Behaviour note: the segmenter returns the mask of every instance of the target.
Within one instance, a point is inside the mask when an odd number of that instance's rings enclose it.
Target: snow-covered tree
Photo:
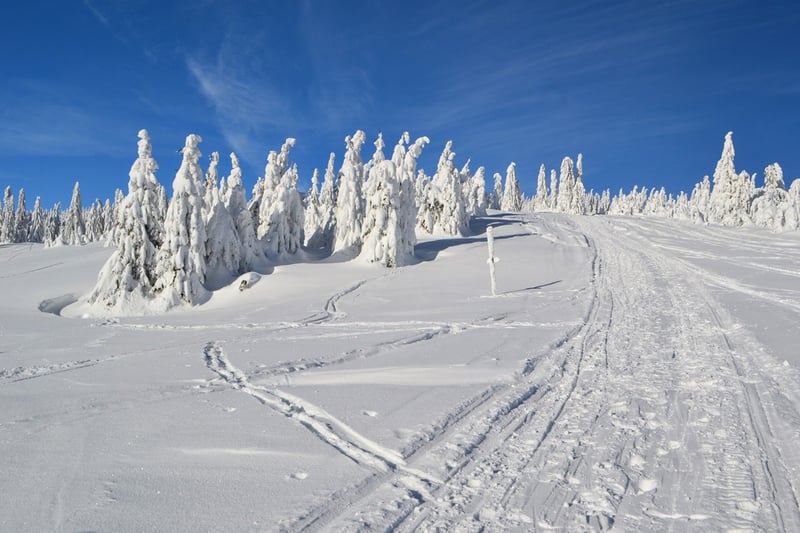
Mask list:
[[[764,186],[752,202],[751,209],[751,217],[754,224],[777,232],[788,228],[794,230],[795,210],[790,200],[789,194],[785,188],[782,169],[778,163],[773,163],[765,168],[764,175]]]
[[[376,262],[388,267],[393,267],[407,264],[414,258],[416,212],[414,188],[414,178],[416,174],[416,162],[424,146],[430,141],[425,137],[420,137],[407,151],[405,147],[409,140],[408,132],[404,132],[396,146],[391,160],[386,160],[383,156],[383,143],[381,137],[375,142],[376,150],[365,187],[366,205],[360,258],[368,262]]]
[[[157,276],[157,257],[164,238],[164,229],[159,206],[162,188],[155,175],[158,166],[152,155],[152,149],[148,132],[143,129],[138,132],[138,156],[129,171],[128,194],[116,202],[115,239],[116,249],[99,273],[97,282],[89,298],[89,302],[111,308],[120,308],[130,303],[142,302],[152,298]]]
[[[326,169],[319,197],[320,221],[321,232],[318,247],[329,251],[333,244],[335,228],[335,211],[337,194],[336,181],[336,174],[334,169],[335,159],[335,154],[331,152]]]
[[[753,186],[747,173],[737,174],[735,169],[734,162],[735,151],[732,139],[733,132],[727,132],[725,139],[722,154],[717,164],[713,177],[713,188],[710,195],[708,217],[711,222],[716,222],[725,225],[738,226],[744,223]]]
[[[485,168],[481,165],[469,179],[468,187],[466,188],[468,195],[465,199],[467,204],[467,211],[469,216],[485,216],[487,207],[487,199],[485,187]]]
[[[416,244],[416,231],[418,211],[417,198],[417,162],[424,148],[430,141],[427,136],[418,137],[406,151],[402,143],[407,143],[410,139],[406,131],[397,146],[392,161],[399,162],[402,154],[402,162],[397,168],[400,193],[398,217],[398,225],[401,230],[397,246],[397,265],[403,265],[410,261],[414,254],[414,248]]]
[[[17,208],[14,221],[15,225],[14,232],[15,242],[30,242],[30,237],[29,233],[31,229],[31,215],[28,211],[26,197],[24,188],[19,190],[18,197]]]
[[[544,164],[542,164],[539,169],[537,180],[537,188],[535,196],[534,195],[533,206],[535,211],[540,211],[548,209],[548,194],[546,180],[546,168]]]
[[[295,139],[287,138],[281,149],[280,153],[270,152],[263,182],[263,191],[260,201],[257,235],[267,255],[274,258],[296,253],[302,244],[303,222],[304,215],[301,198],[296,186],[298,179],[297,168],[289,166],[289,152],[295,144]]]
[[[296,165],[292,165],[283,175],[272,198],[273,207],[270,211],[270,218],[267,222],[268,231],[263,242],[266,247],[267,255],[274,258],[280,258],[297,253],[303,243],[304,210],[301,197],[297,188],[297,183],[299,178]]]
[[[573,213],[573,197],[575,189],[575,180],[573,172],[573,162],[570,157],[565,157],[562,161],[558,187],[558,195],[556,201],[556,211],[563,213]]]
[[[586,193],[582,178],[583,173],[582,154],[578,154],[576,165],[576,172],[569,213],[575,214],[586,214]]]
[[[257,237],[266,245],[266,241],[270,238],[270,224],[274,225],[279,217],[280,210],[276,205],[276,197],[281,195],[280,189],[283,175],[289,170],[289,153],[296,143],[296,138],[287,138],[281,148],[280,153],[270,151],[265,169],[265,174],[260,193],[257,233]],[[256,194],[254,190],[254,199]]]
[[[515,167],[515,163],[511,162],[507,169],[505,185],[502,199],[501,200],[501,209],[504,211],[519,212],[522,208],[524,198],[520,189],[519,183],[516,177]]]
[[[206,169],[204,188],[204,219],[208,221],[211,215],[211,209],[220,201],[218,186],[218,173],[219,153],[215,151],[211,154],[208,168]]]
[[[397,253],[396,246],[401,233],[398,223],[398,214],[400,199],[399,185],[396,174],[396,165],[391,161],[386,161],[383,152],[384,143],[380,135],[375,142],[376,151],[368,166],[369,172],[364,191],[365,195],[365,214],[362,227],[362,244],[359,258],[368,262],[377,262],[389,267],[397,266]]]
[[[239,257],[240,257],[239,272],[252,271],[259,255],[254,225],[251,214],[246,201],[244,188],[241,176],[242,174],[238,158],[235,153],[230,153],[231,172],[227,179],[227,189],[224,199],[224,203],[234,223],[240,250]]]
[[[324,235],[322,207],[320,203],[319,194],[319,171],[315,168],[312,175],[311,182],[311,187],[307,193],[305,199],[304,244],[307,248],[316,249],[321,248],[324,243]]]
[[[207,269],[206,274],[207,279],[213,278],[215,284],[224,283],[231,277],[239,274],[241,259],[241,246],[233,217],[224,203],[218,187],[219,177],[218,172],[219,152],[212,152],[210,159],[210,163],[205,175],[204,216],[206,223],[206,245],[205,256]]]
[[[7,186],[5,190],[3,212],[2,221],[0,221],[0,242],[10,243],[14,242],[15,224],[15,220],[14,199],[12,190],[10,186]]]
[[[30,242],[44,243],[44,238],[46,219],[46,215],[41,206],[41,199],[37,196],[34,203],[34,208],[31,214],[31,225],[29,235]]]
[[[106,237],[105,246],[116,246],[117,242],[117,234],[118,230],[121,226],[120,222],[122,205],[125,195],[118,187],[115,191],[114,201],[112,205],[112,212],[110,218],[110,225]]]
[[[500,173],[493,173],[493,191],[490,195],[488,203],[490,209],[501,209],[501,204],[504,194],[502,182],[502,177]]]
[[[62,206],[61,202],[57,202],[52,209],[47,212],[45,217],[46,221],[44,235],[44,243],[46,247],[57,245],[59,242],[61,227],[61,210]]]
[[[60,242],[67,245],[80,245],[86,243],[86,234],[83,209],[81,202],[80,183],[76,181],[73,191],[71,202],[69,207],[64,215],[61,227]]]
[[[558,186],[557,177],[555,169],[550,169],[550,191],[547,200],[547,208],[556,212],[557,208],[557,202]]]
[[[710,205],[711,183],[709,176],[705,175],[702,181],[696,184],[690,197],[689,203],[691,218],[694,222],[704,223],[708,221]]]
[[[183,303],[194,304],[199,303],[207,297],[208,293],[204,285],[206,274],[206,233],[203,215],[204,175],[198,163],[201,154],[197,146],[202,139],[199,135],[191,134],[187,136],[185,146],[182,150],[183,160],[173,183],[173,195],[167,210],[164,226],[165,233],[163,244],[159,252],[156,270],[157,280],[154,289],[159,296],[164,307],[168,308]]]
[[[458,172],[453,162],[456,153],[452,151],[452,141],[448,141],[439,159],[436,172],[431,182],[431,189],[433,197],[433,232],[448,235],[466,235],[468,231],[468,219]]]
[[[415,203],[417,207],[417,219],[416,224],[418,228],[430,234],[433,234],[435,221],[437,217],[437,205],[435,196],[430,177],[425,174],[424,170],[419,170],[415,182]]]
[[[345,137],[346,151],[342,167],[339,176],[339,186],[335,213],[336,225],[333,251],[355,255],[359,253],[361,246],[362,228],[364,217],[364,204],[362,193],[364,179],[363,170],[363,165],[360,154],[361,148],[366,139],[365,133],[359,129],[354,135]]]

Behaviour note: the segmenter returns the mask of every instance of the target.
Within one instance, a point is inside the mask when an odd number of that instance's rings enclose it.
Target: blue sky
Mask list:
[[[560,1],[401,1],[220,1],[78,0],[63,2],[30,1],[4,7],[0,94],[0,186],[25,187],[30,207],[38,194],[46,206],[69,199],[73,182],[81,181],[84,204],[111,196],[116,188],[127,190],[127,173],[136,155],[136,133],[141,127],[150,130],[161,183],[170,186],[181,158],[176,152],[189,132],[203,136],[202,153],[222,153],[221,175],[229,171],[227,155],[233,149],[241,156],[248,189],[263,172],[267,151],[278,149],[286,136],[299,139],[292,156],[306,185],[315,166],[323,169],[332,150],[341,164],[344,135],[363,128],[371,140],[383,130],[389,152],[403,130],[432,138],[421,164],[431,174],[445,141],[453,138],[458,166],[471,157],[473,170],[483,164],[489,176],[515,160],[525,193],[533,194],[539,164],[558,169],[562,156],[583,153],[586,188],[628,189],[635,184],[687,191],[705,174],[712,174],[726,132],[733,129],[738,168],[761,174],[766,165],[778,160],[788,182],[800,175],[800,14],[795,2],[701,1],[564,2]],[[363,152],[366,161],[373,151],[370,143]]]

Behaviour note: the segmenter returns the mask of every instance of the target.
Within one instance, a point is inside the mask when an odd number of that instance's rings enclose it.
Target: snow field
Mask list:
[[[699,226],[658,219],[496,214],[474,222],[471,236],[424,240],[417,245],[418,264],[390,270],[332,260],[277,266],[239,292],[238,282],[215,291],[206,304],[157,316],[85,319],[82,299],[111,250],[93,246],[49,248],[24,245],[0,246],[0,406],[0,451],[10,460],[0,487],[0,530],[395,530],[472,530],[591,529],[653,530],[800,529],[797,480],[800,476],[800,361],[793,347],[800,294],[796,236]],[[495,224],[498,296],[490,297],[484,229]]]

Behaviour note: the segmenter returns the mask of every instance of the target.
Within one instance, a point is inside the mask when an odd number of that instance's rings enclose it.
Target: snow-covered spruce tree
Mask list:
[[[265,170],[264,184],[259,209],[259,224],[257,228],[257,236],[261,242],[261,247],[270,258],[296,253],[302,242],[303,220],[302,200],[296,188],[297,178],[297,170],[289,167],[289,154],[296,141],[292,138],[287,138],[281,149],[281,153],[270,152]],[[301,213],[296,213],[299,207]]]
[[[345,137],[346,151],[342,167],[339,176],[339,187],[335,212],[336,225],[333,251],[355,256],[360,253],[363,221],[364,217],[364,204],[362,193],[364,179],[363,170],[363,165],[360,155],[361,148],[366,139],[365,133],[359,129],[354,135]]]
[[[516,175],[515,168],[515,163],[511,162],[507,168],[505,186],[503,196],[501,202],[501,209],[504,211],[518,212],[522,209],[523,197]]]
[[[168,209],[168,205],[169,203],[165,187],[159,183],[158,188],[159,195],[158,208],[159,219],[163,222],[166,218],[166,214]]]
[[[264,177],[259,210],[259,224],[257,228],[257,236],[260,240],[266,238],[269,231],[269,222],[273,217],[275,199],[279,194],[278,189],[280,188],[281,180],[284,174],[289,168],[289,153],[296,143],[296,139],[292,138],[287,138],[281,148],[280,153],[272,151],[268,154]]]
[[[486,216],[487,200],[485,185],[486,185],[485,176],[485,168],[481,165],[470,179],[469,194],[468,203],[469,207],[468,214],[471,216]]]
[[[402,153],[402,162],[400,166],[396,166],[400,192],[398,216],[398,224],[400,233],[396,247],[397,253],[397,265],[409,264],[414,255],[414,248],[416,244],[416,230],[418,213],[417,196],[417,162],[424,148],[430,141],[426,135],[418,138],[405,150],[401,143],[407,143],[410,138],[407,133],[403,134],[395,150],[393,161],[399,161]]]
[[[331,152],[324,176],[319,198],[320,220],[321,233],[318,245],[319,248],[330,251],[333,243],[335,228],[335,219],[334,212],[336,205],[337,192],[336,183],[336,174],[334,169],[335,159],[335,154]]]
[[[401,233],[398,223],[398,214],[400,198],[399,186],[396,174],[396,165],[391,161],[386,161],[383,152],[384,143],[381,136],[375,141],[376,151],[369,164],[365,166],[369,171],[364,190],[365,198],[365,213],[362,228],[362,244],[359,258],[367,262],[376,262],[388,267],[397,266],[397,251],[396,247]]]
[[[7,186],[5,190],[3,212],[2,220],[0,222],[0,242],[11,243],[15,241],[14,237],[15,227],[15,220],[14,199],[12,190],[10,186]]]
[[[270,218],[267,223],[268,231],[263,241],[268,257],[279,259],[297,253],[303,243],[304,210],[301,196],[297,188],[297,184],[299,177],[296,165],[292,165],[282,176],[273,196],[273,207],[270,211]]]
[[[97,282],[89,298],[89,303],[101,305],[110,308],[117,308],[130,303],[145,301],[153,297],[153,289],[157,280],[157,256],[164,239],[164,229],[159,207],[161,188],[155,175],[158,166],[152,155],[152,148],[148,131],[143,129],[138,132],[138,156],[129,171],[128,194],[116,202],[116,216],[114,232],[116,249],[99,273]]]
[[[723,225],[740,226],[745,222],[751,186],[750,176],[745,173],[737,174],[735,170],[734,161],[735,152],[732,137],[733,132],[727,132],[725,139],[722,154],[717,164],[713,178],[713,188],[710,195],[709,204],[709,220]]]
[[[304,237],[304,246],[311,249],[317,249],[321,247],[324,242],[322,220],[322,208],[319,197],[319,171],[315,168],[312,175],[311,182],[311,187],[308,191],[305,198]]]
[[[379,132],[376,140],[373,144],[377,148],[372,157],[368,162],[364,164],[363,170],[363,174],[365,182],[368,180],[369,173],[371,168],[385,160],[385,155],[383,151],[385,147],[385,141],[384,143],[382,132]]]
[[[563,213],[572,213],[573,205],[573,197],[575,186],[575,180],[573,172],[573,163],[570,157],[565,157],[562,161],[558,187],[558,193],[556,201],[556,211]]]
[[[800,178],[793,181],[787,191],[790,208],[787,214],[787,229],[800,229]]]
[[[30,242],[31,216],[27,209],[27,203],[24,189],[20,189],[18,196],[17,209],[15,214],[14,225],[15,223],[14,234],[15,242]]]
[[[546,169],[544,164],[541,164],[539,170],[537,178],[537,189],[533,201],[533,207],[534,211],[543,211],[548,209],[548,194],[546,180]]]
[[[689,202],[691,220],[697,223],[703,223],[708,222],[710,206],[711,183],[708,175],[705,175],[702,181],[696,184],[691,195]]]
[[[241,261],[241,247],[234,220],[222,199],[217,188],[218,174],[217,176],[218,152],[212,153],[211,163],[214,168],[206,172],[206,191],[205,197],[210,204],[205,204],[206,228],[205,257],[206,265],[206,281],[212,280],[215,285],[226,282],[239,273]]]
[[[165,309],[184,303],[193,305],[202,302],[209,295],[204,286],[206,274],[205,250],[206,236],[205,224],[202,217],[203,207],[203,173],[198,163],[201,154],[198,148],[201,137],[194,134],[187,135],[185,146],[182,150],[183,158],[173,183],[173,195],[167,210],[164,226],[164,241],[159,251],[156,269],[157,278],[154,289]]]
[[[264,195],[265,184],[263,177],[259,176],[252,190],[250,199],[248,203],[248,208],[251,214],[251,218],[257,235],[258,229],[257,229],[260,225],[260,214],[261,206]]]
[[[47,211],[45,219],[46,221],[44,235],[44,243],[46,247],[54,246],[59,242],[61,226],[61,210],[62,206],[61,202],[57,202],[51,210]]]
[[[436,217],[436,204],[434,192],[430,177],[425,174],[424,170],[420,169],[415,180],[415,201],[417,208],[417,219],[416,224],[418,228],[430,234],[434,232],[434,225]]]
[[[94,242],[102,239],[103,231],[102,206],[98,198],[91,205],[89,209],[84,211],[84,220],[86,240],[88,242]]]
[[[492,209],[501,209],[501,205],[502,199],[504,195],[502,181],[502,177],[500,173],[494,173],[493,178],[493,191],[490,196],[489,203],[489,207]]]
[[[470,167],[471,159],[467,159],[458,174],[466,212],[469,217],[473,216],[475,207],[472,201],[473,197],[472,192],[472,173]]]
[[[240,250],[239,256],[240,260],[238,271],[247,272],[253,270],[259,254],[254,225],[251,214],[246,201],[244,188],[241,176],[242,172],[239,165],[239,161],[235,153],[230,153],[231,172],[227,179],[227,191],[224,198],[224,203],[234,223]]]
[[[549,194],[547,198],[547,207],[549,210],[556,211],[557,209],[557,196],[558,186],[557,177],[555,169],[550,169],[550,189]]]
[[[118,187],[115,191],[114,202],[112,205],[111,221],[108,232],[107,231],[105,246],[116,246],[117,242],[117,234],[118,230],[121,226],[120,218],[121,216],[121,210],[125,195]]]
[[[752,202],[751,207],[751,217],[754,224],[777,232],[786,229],[794,229],[794,208],[791,204],[789,194],[785,188],[782,169],[778,163],[773,163],[765,168],[764,175],[764,186]]]
[[[31,214],[31,225],[29,235],[29,240],[32,242],[40,243],[44,242],[44,235],[46,220],[46,215],[41,206],[41,199],[37,196],[34,203],[34,208]]]
[[[209,164],[205,174],[204,191],[204,220],[209,221],[211,214],[211,210],[220,200],[218,186],[218,175],[219,153],[215,151],[211,153]]]
[[[576,167],[576,172],[570,210],[571,214],[586,214],[587,210],[586,203],[586,193],[582,178],[583,173],[582,154],[579,153],[577,158]]]
[[[115,221],[114,210],[111,200],[107,198],[103,204],[102,211],[103,229],[104,235],[108,236],[108,234],[112,229],[114,225]]]
[[[674,213],[674,217],[679,220],[692,220],[692,214],[688,195],[682,190],[676,200],[675,208]]]
[[[448,141],[439,159],[437,171],[432,180],[432,186],[434,197],[434,233],[439,232],[446,235],[468,235],[468,216],[466,211],[458,172],[453,162],[456,153],[452,151],[452,141]]]
[[[414,184],[414,177],[416,173],[416,161],[425,145],[428,141],[427,137],[420,137],[407,151],[405,147],[410,137],[405,131],[394,149],[392,160],[386,161],[383,156],[383,143],[381,137],[375,142],[376,150],[365,187],[366,205],[360,258],[368,262],[376,262],[388,267],[402,266],[409,263],[414,257],[416,212]]]
[[[86,234],[83,209],[81,204],[80,183],[76,182],[74,187],[70,206],[64,214],[59,240],[61,244],[70,245],[80,245],[86,243]]]

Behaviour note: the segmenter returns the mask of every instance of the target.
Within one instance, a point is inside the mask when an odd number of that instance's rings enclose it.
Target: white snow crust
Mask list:
[[[800,530],[800,353],[797,348],[800,307],[800,234],[704,225],[663,218],[490,213],[471,222],[469,237],[423,238],[416,244],[417,263],[393,270],[331,259],[278,265],[266,275],[250,273],[211,293],[207,302],[156,316],[82,318],[98,272],[113,251],[94,243],[80,247],[0,244],[0,446],[4,467],[0,482],[0,531],[378,531],[685,530]],[[485,230],[494,225],[498,296],[490,296]]]

